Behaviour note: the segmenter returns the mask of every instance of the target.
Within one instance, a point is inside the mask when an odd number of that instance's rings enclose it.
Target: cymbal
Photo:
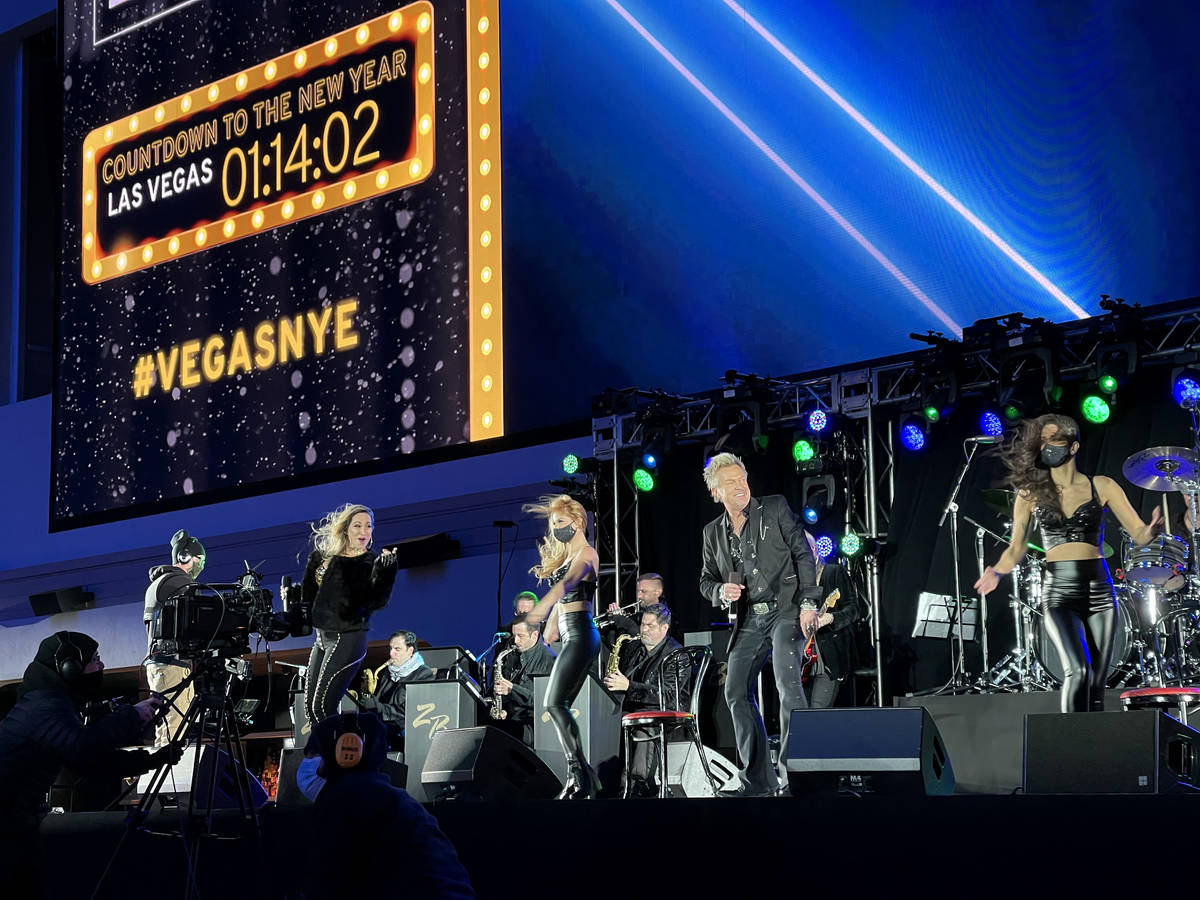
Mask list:
[[[1015,495],[1015,491],[1000,489],[985,489],[980,492],[982,500],[987,507],[1001,514],[1008,514],[1012,511]]]
[[[1195,482],[1200,476],[1200,457],[1193,450],[1182,447],[1160,446],[1145,449],[1128,457],[1121,468],[1125,478],[1134,485],[1149,490],[1163,492],[1184,490],[1185,482]]]

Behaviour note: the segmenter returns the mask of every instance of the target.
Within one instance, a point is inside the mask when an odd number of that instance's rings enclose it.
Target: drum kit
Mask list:
[[[1117,622],[1108,677],[1109,687],[1200,685],[1200,574],[1189,570],[1189,560],[1200,560],[1200,536],[1188,526],[1200,495],[1200,454],[1188,448],[1160,446],[1134,453],[1122,466],[1123,475],[1133,485],[1163,494],[1164,524],[1169,530],[1167,495],[1183,493],[1189,511],[1183,529],[1188,537],[1165,533],[1138,547],[1122,532],[1120,567],[1113,567],[1117,609]],[[1063,681],[1063,668],[1043,623],[1040,600],[1044,554],[1031,543],[1025,560],[1013,573],[1012,606],[1018,646],[979,679],[975,688],[985,692],[1047,690],[1057,689]],[[984,491],[984,503],[1004,515],[1011,515],[1013,494],[1009,491]],[[1102,549],[1106,559],[1116,554],[1107,542]]]

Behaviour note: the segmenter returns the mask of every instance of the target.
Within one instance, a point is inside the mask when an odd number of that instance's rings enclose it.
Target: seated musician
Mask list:
[[[373,672],[363,669],[363,692],[355,699],[360,709],[375,712],[387,726],[389,747],[393,750],[403,749],[403,739],[405,716],[406,684],[434,680],[434,672],[425,663],[417,647],[417,637],[413,631],[401,630],[393,633],[389,640],[389,661]]]
[[[824,563],[817,553],[815,540],[811,534],[804,532],[812,550],[816,567],[816,581],[821,590],[821,603],[835,591],[839,591],[839,597],[820,615],[815,643],[817,658],[811,667],[805,666],[805,687],[808,694],[810,708],[828,708],[835,704],[847,679],[853,672],[854,624],[864,617],[864,607],[858,596],[848,572],[841,564]]]
[[[515,651],[506,655],[501,664],[502,672],[496,674],[492,691],[502,697],[502,708],[506,714],[503,720],[505,730],[532,746],[533,712],[533,677],[550,673],[556,656],[541,639],[539,626],[529,623],[523,614],[512,623],[512,635]]]
[[[639,632],[640,611],[652,604],[663,603],[664,589],[664,580],[662,575],[650,571],[639,576],[636,585],[636,594],[638,614],[631,616],[623,615],[617,602],[610,603],[604,615],[600,617],[604,624],[600,628],[602,640],[605,648],[610,650],[618,637],[622,634],[637,636]]]
[[[682,646],[669,635],[671,612],[665,604],[653,603],[642,608],[640,617],[639,640],[621,645],[617,664],[610,663],[604,681],[605,688],[622,695],[622,714],[650,709],[685,709],[690,699],[691,665],[683,654],[674,657],[672,664],[673,672],[663,670],[664,661]],[[632,758],[627,763],[627,777],[631,781],[629,793],[634,797],[657,796],[658,789],[654,782],[654,774],[658,769],[658,751],[653,732],[635,730]],[[659,672],[666,697],[659,695]]]

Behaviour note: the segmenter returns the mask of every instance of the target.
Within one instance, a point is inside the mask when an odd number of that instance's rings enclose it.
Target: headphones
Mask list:
[[[171,540],[172,556],[173,563],[186,565],[198,557],[201,561],[201,571],[205,556],[203,547],[198,540],[189,534],[184,528],[174,534]]]
[[[352,769],[360,763],[365,753],[365,735],[359,723],[359,717],[356,710],[353,730],[346,731],[338,735],[334,748],[334,761],[340,769]]]
[[[82,659],[82,651],[71,642],[68,632],[63,631],[55,634],[59,642],[54,654],[55,667],[59,675],[67,682],[73,682],[82,676],[85,665]],[[70,656],[64,656],[64,651],[69,652]]]

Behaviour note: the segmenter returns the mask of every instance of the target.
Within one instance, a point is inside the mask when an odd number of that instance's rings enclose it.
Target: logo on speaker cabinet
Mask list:
[[[436,710],[436,704],[431,703],[417,705],[417,715],[413,721],[413,727],[430,726],[429,733],[430,740],[437,731],[447,729],[450,719],[450,715],[432,715]]]

